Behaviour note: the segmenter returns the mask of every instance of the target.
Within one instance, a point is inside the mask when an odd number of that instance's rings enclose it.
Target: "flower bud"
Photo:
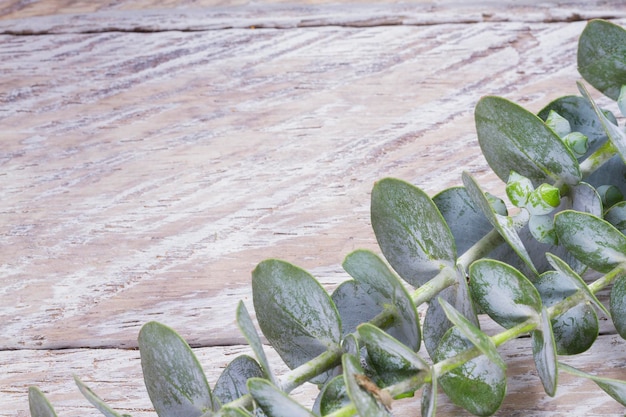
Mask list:
[[[559,189],[551,185],[543,183],[530,194],[526,206],[531,215],[544,215],[549,213],[560,204],[560,193]]]
[[[571,150],[575,157],[579,158],[585,154],[589,148],[589,144],[588,137],[583,134],[579,132],[572,132],[562,138],[567,147]]]
[[[571,129],[569,121],[556,112],[551,110],[545,122],[547,126],[551,128],[558,136],[562,138],[571,132]]]
[[[517,207],[524,207],[528,200],[530,193],[532,193],[534,189],[532,182],[527,178],[514,171],[511,171],[506,186],[506,193],[511,203]]]

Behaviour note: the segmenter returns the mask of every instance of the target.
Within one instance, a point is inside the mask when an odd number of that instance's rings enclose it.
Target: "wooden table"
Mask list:
[[[27,386],[39,385],[63,417],[98,415],[73,385],[72,374],[77,374],[116,409],[141,417],[153,414],[142,380],[135,339],[142,324],[153,319],[172,326],[194,346],[211,384],[234,355],[248,351],[234,323],[236,302],[243,299],[251,311],[250,270],[264,258],[278,257],[308,269],[330,290],[347,277],[340,266],[345,255],[360,247],[378,251],[369,223],[369,193],[375,181],[388,175],[408,180],[432,194],[460,182],[461,171],[470,171],[492,192],[501,194],[503,187],[480,155],[473,124],[473,106],[482,95],[503,95],[535,111],[560,95],[576,94],[576,41],[588,18],[605,17],[626,25],[626,8],[620,0],[604,2],[568,1],[533,4],[514,1],[380,3],[316,1],[295,5],[279,1],[156,1],[80,2],[53,0],[32,3],[10,0],[0,4],[0,125],[2,130],[0,154],[0,416],[28,416]],[[562,375],[556,398],[545,397],[528,353],[528,339],[519,339],[501,349],[510,373],[508,396],[497,416],[623,415],[625,409],[601,392],[594,384]],[[626,379],[625,343],[608,324],[593,350],[569,362],[589,371],[611,377]],[[417,399],[393,407],[399,416],[416,415]],[[439,415],[465,415],[442,397]],[[310,405],[316,389],[306,385],[295,394]],[[270,351],[275,368],[286,370]]]

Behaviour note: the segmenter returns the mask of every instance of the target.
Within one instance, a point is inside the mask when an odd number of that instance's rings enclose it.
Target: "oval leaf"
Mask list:
[[[419,350],[421,339],[419,323],[419,316],[412,300],[401,281],[394,275],[380,258],[368,250],[358,250],[348,255],[343,263],[343,267],[376,302],[381,310],[386,309],[392,312],[394,319],[393,324],[386,330],[392,335],[415,351]]]
[[[537,370],[545,391],[550,396],[554,396],[556,392],[558,372],[557,371],[557,363],[556,348],[549,315],[545,307],[542,310],[540,327],[532,332],[531,331],[533,356]]]
[[[75,383],[78,385],[79,390],[88,401],[106,417],[123,417],[128,415],[121,415],[115,411],[109,406],[88,387],[81,381],[78,377],[74,376]]]
[[[138,341],[145,385],[154,408],[159,417],[195,417],[213,409],[212,395],[204,373],[196,357],[187,343],[171,328],[156,322],[149,322],[143,326],[139,334]]]
[[[245,305],[242,301],[240,301],[236,313],[236,318],[238,326],[254,353],[263,371],[266,378],[272,382],[276,383],[266,356],[263,347],[261,340],[257,332],[253,322]]]
[[[224,370],[219,377],[215,385],[213,392],[214,398],[218,399],[223,404],[231,402],[247,394],[248,392],[247,385],[247,379],[255,377],[264,377],[265,373],[259,364],[252,358],[246,355],[242,355],[235,358]]]
[[[42,392],[37,387],[31,386],[28,391],[29,407],[30,412],[32,417],[57,417],[53,407]]]
[[[531,318],[538,318],[542,305],[541,298],[532,283],[516,269],[502,262],[488,259],[483,259],[475,262],[470,266],[470,292],[472,297],[485,313],[489,315],[492,319],[505,328],[510,328]]]
[[[578,63],[578,69],[583,78],[598,90],[614,100],[618,99],[620,92],[621,86],[626,84],[626,32],[622,27],[603,20],[592,20],[586,26],[579,39],[577,55]]]
[[[575,368],[569,366],[563,363],[559,362],[559,368],[573,375],[593,380],[598,386],[618,402],[624,406],[626,406],[626,382],[624,381],[614,379],[598,377],[581,371]]]
[[[579,260],[597,271],[606,273],[622,262],[626,262],[626,237],[608,222],[593,215],[576,211],[567,210],[556,214],[555,219],[555,225],[559,241]]]
[[[412,349],[386,333],[377,327],[368,323],[359,326],[358,331],[362,341],[367,349],[369,363],[380,377],[384,385],[391,385],[416,375],[418,373],[428,370],[428,366],[420,356]]]
[[[357,358],[349,354],[344,354],[342,360],[344,372],[344,378],[348,394],[360,417],[391,417],[386,405],[380,400],[386,401],[381,396],[380,390],[374,383],[365,376]]]
[[[610,303],[611,317],[618,333],[623,339],[626,339],[626,276],[621,276],[616,279],[611,290]]]
[[[333,412],[351,403],[350,399],[348,396],[343,375],[338,375],[338,376],[329,381],[322,389],[318,397],[319,409],[320,415],[324,416]]]
[[[420,286],[432,278],[445,266],[454,266],[456,259],[456,251],[454,238],[437,207],[425,192],[416,187],[401,180],[387,178],[377,182],[372,190],[371,201],[371,214],[372,226],[379,245],[385,257],[400,277],[414,286]]]
[[[479,416],[489,416],[497,411],[504,398],[506,390],[506,374],[504,370],[485,356],[481,355],[438,377],[439,384],[453,403]],[[456,355],[472,347],[472,343],[462,336],[458,328],[453,327],[443,337],[435,355],[435,361],[439,362]]]
[[[316,417],[312,413],[277,388],[268,380],[259,378],[251,378],[247,383],[249,391],[266,416],[271,417]]]
[[[322,286],[307,272],[291,264],[277,260],[267,260],[260,263],[252,273],[252,282],[253,302],[258,322],[264,335],[291,369],[298,367],[328,350],[339,348],[341,340],[341,327],[340,320],[336,307]]]
[[[580,303],[561,314],[552,318],[551,322],[556,345],[557,355],[572,355],[584,352],[592,346],[599,333],[599,324],[597,316],[592,306],[588,303]],[[540,276],[534,284],[541,296],[544,306],[549,307],[554,305],[575,293],[579,288],[570,280],[566,279],[559,273],[555,271],[548,271]]]
[[[582,178],[577,160],[557,135],[537,116],[518,105],[500,97],[487,96],[481,99],[478,103],[475,110],[475,120],[479,144],[488,163],[493,170],[502,180],[506,182],[511,171],[515,171],[531,180],[535,186],[545,183],[553,183],[560,180],[568,184],[575,184]]]
[[[366,290],[366,285],[360,285],[356,280],[348,280],[343,282],[336,288],[331,297],[336,306],[341,318],[343,337],[356,331],[357,326],[374,318],[381,310],[379,305],[376,300]]]

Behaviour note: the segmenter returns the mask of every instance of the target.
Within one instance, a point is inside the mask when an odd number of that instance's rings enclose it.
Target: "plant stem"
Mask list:
[[[465,273],[468,269],[470,264],[476,260],[486,256],[501,244],[504,243],[504,240],[497,230],[494,228],[473,245],[457,259],[457,264]]]

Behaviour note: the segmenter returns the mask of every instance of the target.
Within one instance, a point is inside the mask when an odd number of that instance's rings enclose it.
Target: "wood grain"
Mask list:
[[[150,415],[141,382],[135,346],[140,325],[154,319],[176,328],[198,350],[212,382],[228,358],[245,350],[234,322],[236,302],[243,299],[251,309],[250,270],[264,258],[278,257],[309,269],[329,290],[348,277],[340,266],[346,254],[358,248],[377,249],[369,223],[369,193],[375,180],[391,175],[415,183],[431,194],[459,183],[462,170],[472,172],[491,192],[502,194],[502,183],[487,169],[475,138],[472,111],[477,99],[486,94],[505,96],[535,111],[558,96],[576,93],[576,41],[585,24],[519,18],[487,22],[378,25],[394,13],[381,14],[382,6],[363,5],[361,16],[380,17],[359,28],[352,20],[319,20],[317,25],[303,25],[313,9],[276,6],[264,16],[283,16],[284,27],[266,19],[265,29],[250,29],[251,10],[234,8],[221,20],[215,9],[204,9],[197,19],[213,16],[199,27],[186,8],[166,20],[164,11],[143,10],[140,2],[122,30],[111,31],[115,7],[93,10],[93,3],[57,2],[47,10],[43,1],[21,9],[22,2],[8,2],[13,9],[0,24],[1,107],[0,190],[0,369],[0,415],[27,415],[26,386],[35,383],[51,394],[61,416],[96,415],[73,386],[71,374],[76,373],[122,408],[127,403],[134,415]],[[537,380],[523,373],[500,415],[514,415],[512,409],[556,417],[571,397],[544,402]],[[588,386],[573,384],[569,396],[589,396],[589,413],[616,413],[624,408],[608,400],[604,410]],[[599,373],[624,377],[623,362],[582,364]],[[617,355],[622,342],[607,334],[599,344]],[[509,354],[522,370],[532,366],[527,357],[517,357],[513,346]],[[427,19],[450,22],[453,6]],[[328,17],[344,6],[315,6]],[[600,5],[580,13],[606,13]],[[206,30],[227,27],[238,20],[241,28]],[[442,415],[459,415],[444,405]],[[524,395],[537,387],[536,398]],[[493,3],[494,14],[506,12]],[[136,33],[137,25],[150,31]],[[118,2],[122,9],[133,2]]]

